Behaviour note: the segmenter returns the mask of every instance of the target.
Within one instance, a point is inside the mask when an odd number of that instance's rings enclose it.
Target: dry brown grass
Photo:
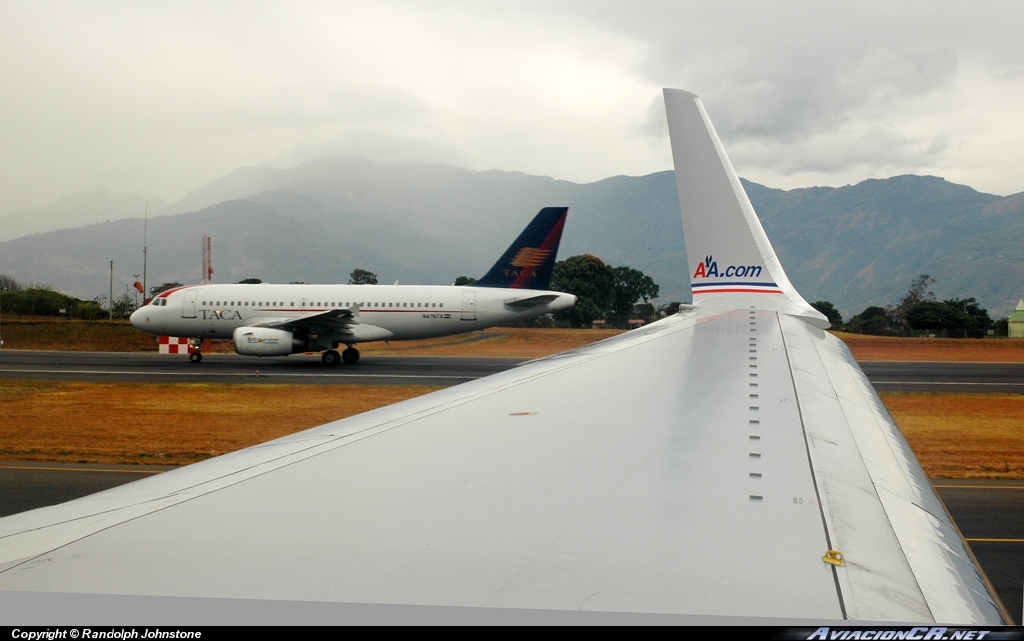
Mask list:
[[[160,384],[0,381],[0,456],[10,460],[43,460],[73,462],[186,464],[242,448],[439,389],[421,386],[306,386],[298,385]]]
[[[982,394],[944,394],[883,392],[880,396],[927,473],[935,478],[987,478],[1024,479],[1024,436],[1021,429],[1024,412],[1024,395]]]
[[[438,389],[433,387],[186,384],[154,384],[0,381],[0,456],[9,460],[45,460],[69,462],[186,464],[276,438]],[[928,474],[938,478],[1024,478],[1024,440],[1020,433],[1020,418],[1024,413],[1024,395],[885,393],[880,394]]]
[[[971,362],[1024,362],[1024,339],[940,339],[885,337],[832,332],[848,345],[857,361],[948,361]]]
[[[2,323],[4,349],[79,351],[157,351],[157,337],[137,330],[126,321],[91,321],[45,318],[21,319],[11,319],[4,317]]]

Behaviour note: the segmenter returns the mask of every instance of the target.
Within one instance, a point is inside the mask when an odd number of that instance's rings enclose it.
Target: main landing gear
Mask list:
[[[326,365],[337,365],[343,362],[349,364],[356,363],[359,359],[359,352],[353,347],[349,347],[340,353],[333,349],[324,352],[322,356],[322,362]]]

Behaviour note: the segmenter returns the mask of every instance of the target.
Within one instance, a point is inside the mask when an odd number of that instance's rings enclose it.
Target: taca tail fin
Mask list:
[[[549,286],[560,240],[568,209],[567,207],[544,207],[483,278],[473,283],[473,286],[501,288],[547,290]]]
[[[694,305],[735,308],[753,306],[799,316],[818,327],[829,328],[828,320],[804,300],[789,281],[723,147],[698,97],[693,93],[676,89],[665,89],[664,94],[688,259]]]

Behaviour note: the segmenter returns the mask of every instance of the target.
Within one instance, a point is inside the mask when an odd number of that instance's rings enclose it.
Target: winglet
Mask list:
[[[789,281],[765,233],[730,161],[698,97],[693,93],[676,89],[665,89],[664,94],[695,307],[755,307],[798,316],[821,328],[829,327],[828,319],[804,300]]]
[[[473,283],[473,286],[501,288],[548,290],[568,207],[547,207],[542,209],[484,277]]]

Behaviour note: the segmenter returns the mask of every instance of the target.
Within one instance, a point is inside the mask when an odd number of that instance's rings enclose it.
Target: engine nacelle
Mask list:
[[[233,337],[236,352],[242,355],[259,356],[281,356],[306,351],[305,342],[291,332],[269,328],[251,327],[239,327],[234,330]]]

